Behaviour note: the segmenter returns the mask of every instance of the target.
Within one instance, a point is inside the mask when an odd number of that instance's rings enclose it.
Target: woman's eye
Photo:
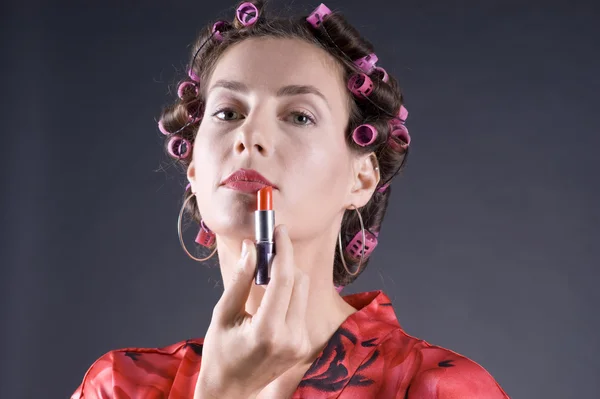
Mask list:
[[[214,113],[213,116],[222,121],[234,121],[242,118],[241,114],[231,109],[221,109]],[[294,124],[301,126],[307,126],[315,123],[314,119],[308,114],[304,112],[294,112],[290,114],[290,115]]]
[[[294,123],[298,125],[307,125],[314,124],[314,119],[309,115],[305,113],[301,112],[296,112],[292,114],[292,115]]]
[[[219,119],[225,121],[227,121],[239,119],[240,116],[238,112],[228,109],[224,109],[216,112],[213,116],[215,116]]]

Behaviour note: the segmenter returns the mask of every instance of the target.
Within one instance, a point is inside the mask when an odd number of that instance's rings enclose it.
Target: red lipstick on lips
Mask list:
[[[271,267],[273,258],[275,254],[275,244],[273,240],[274,222],[275,224],[273,207],[272,190],[272,186],[267,186],[257,191],[257,209],[255,212],[255,240],[257,252],[257,264],[255,274],[255,284],[260,285],[266,285],[270,281]]]
[[[247,169],[239,169],[224,180],[222,185],[238,191],[249,193],[255,193],[266,186],[274,186],[271,182],[255,170]]]

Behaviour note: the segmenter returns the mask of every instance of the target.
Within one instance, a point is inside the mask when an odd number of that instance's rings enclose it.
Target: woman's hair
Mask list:
[[[344,74],[343,81],[347,83],[351,76],[362,71],[352,62],[375,52],[372,44],[361,36],[357,30],[349,24],[343,16],[334,11],[324,19],[318,28],[313,27],[304,16],[300,18],[269,17],[265,15],[264,1],[250,1],[258,9],[258,19],[253,25],[245,26],[234,16],[233,22],[222,24],[220,28],[220,36],[216,39],[212,23],[200,33],[192,47],[187,73],[193,80],[180,86],[179,99],[164,109],[158,126],[165,135],[165,150],[185,172],[192,161],[193,142],[204,112],[203,106],[206,98],[207,83],[217,63],[227,48],[248,38],[266,38],[299,39],[323,49],[336,60]],[[380,69],[369,75],[373,82],[373,90],[367,98],[356,98],[348,89],[348,99],[350,106],[350,115],[345,130],[346,141],[350,150],[356,154],[376,153],[381,178],[378,188],[365,206],[360,210],[367,233],[378,234],[387,208],[391,189],[387,184],[403,169],[408,152],[408,142],[394,136],[390,137],[391,128],[390,123],[397,119],[404,99],[396,81],[391,75],[385,77]],[[364,257],[360,271],[356,272],[360,260],[344,250],[344,257],[347,267],[356,274],[349,274],[341,261],[339,250],[336,250],[333,272],[333,281],[336,286],[344,286],[354,281],[368,263],[368,256]],[[355,210],[350,209],[345,212],[341,225],[342,249],[346,247],[358,232],[360,241],[358,250],[360,255],[362,240],[361,226]],[[376,128],[378,134],[374,142],[364,147],[357,145],[352,136],[354,129],[361,124],[369,124]],[[195,222],[200,223],[201,217],[195,201],[188,201],[187,210]],[[185,193],[184,198],[191,194],[189,186]],[[390,145],[390,141],[395,141],[395,145]]]

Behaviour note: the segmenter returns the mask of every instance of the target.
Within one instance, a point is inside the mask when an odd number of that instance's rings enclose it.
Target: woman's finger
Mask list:
[[[256,249],[253,242],[247,239],[243,241],[241,257],[237,264],[237,268],[234,273],[229,283],[215,307],[215,313],[213,317],[216,317],[219,321],[227,323],[235,319],[240,314],[245,312],[245,307],[252,285],[254,278],[254,271],[256,263]]]
[[[284,324],[294,284],[294,263],[293,248],[285,227],[281,225],[274,230],[274,237],[276,245],[276,253],[273,259],[271,270],[271,277],[259,309],[256,315],[260,321],[265,318]]]

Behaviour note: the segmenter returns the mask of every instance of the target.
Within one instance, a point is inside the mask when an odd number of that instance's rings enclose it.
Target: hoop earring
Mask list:
[[[364,225],[361,213],[356,206],[352,205],[354,210],[357,212],[361,228],[362,236],[363,237],[362,242],[362,247],[360,259],[359,263],[355,272],[353,273],[349,271],[347,265],[345,261],[343,252],[342,248],[341,229],[338,235],[338,247],[343,266],[348,273],[352,276],[357,275],[362,265],[365,251],[365,245],[366,237]]]
[[[185,207],[191,198],[195,197],[195,193],[193,193],[185,199],[179,213],[177,224],[177,230],[179,239],[181,246],[187,255],[192,259],[199,262],[204,262],[211,258],[215,254],[217,250],[216,245],[215,248],[209,256],[204,258],[198,258],[190,254],[186,247],[182,236],[181,225],[183,215]]]

